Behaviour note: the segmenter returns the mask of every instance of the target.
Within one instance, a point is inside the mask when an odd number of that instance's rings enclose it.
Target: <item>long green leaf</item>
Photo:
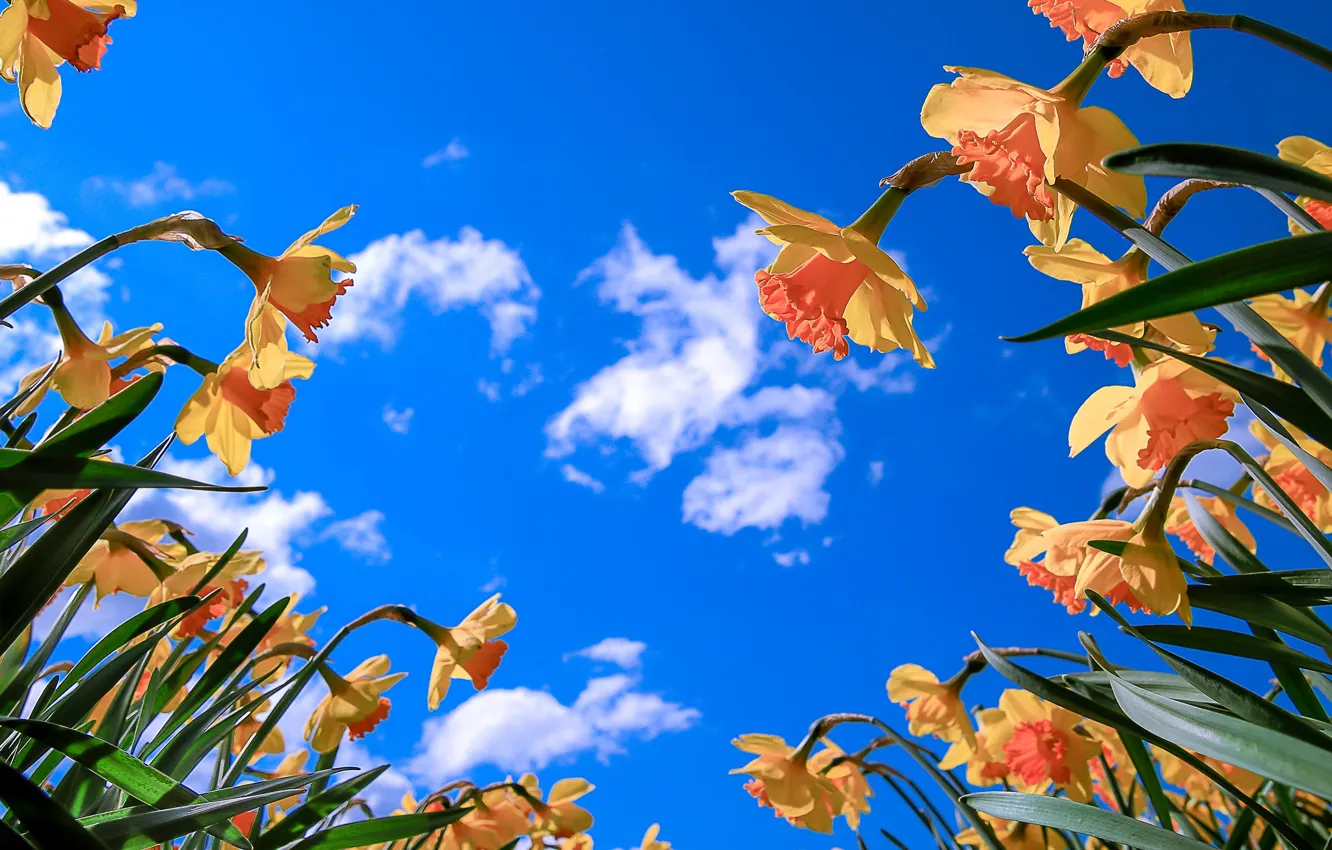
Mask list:
[[[303,804],[286,813],[282,820],[269,828],[254,843],[255,850],[276,850],[299,838],[340,806],[356,796],[390,767],[383,765],[342,782],[325,791],[310,798]]]
[[[67,691],[103,660],[118,650],[131,644],[135,639],[156,627],[172,621],[193,609],[201,600],[195,596],[184,596],[155,605],[135,615],[119,625],[95,643],[75,664],[56,691],[58,695]]]
[[[1066,799],[1036,794],[1002,791],[971,793],[964,798],[978,810],[992,816],[1020,822],[1062,829],[1145,850],[1212,850],[1210,845],[1114,812]]]
[[[1247,622],[1259,624],[1318,645],[1332,647],[1332,635],[1327,628],[1308,618],[1302,610],[1270,596],[1257,595],[1225,585],[1190,585],[1188,589],[1190,604],[1194,607],[1225,614]]]
[[[54,516],[44,516],[36,519],[15,523],[0,530],[0,551],[4,551],[23,541],[29,535],[51,520]]]
[[[1084,333],[1218,306],[1332,279],[1332,233],[1319,233],[1293,238],[1285,238],[1234,251],[1166,273],[1087,307],[1035,331],[1006,339],[1013,342],[1031,342],[1079,333]]]
[[[195,831],[204,830],[227,819],[277,801],[289,795],[287,789],[270,792],[147,812],[96,823],[87,828],[113,850],[142,850]],[[239,841],[230,841],[243,850],[248,850],[250,843],[238,834]]]
[[[8,764],[0,761],[0,800],[13,815],[31,839],[44,850],[65,850],[107,850],[106,845],[65,810],[57,805],[39,788]]]
[[[255,492],[267,489],[261,486],[215,485],[132,465],[105,462],[83,457],[53,457],[17,449],[0,448],[0,488],[11,491],[32,492],[48,489],[133,488],[145,489],[166,488],[226,492]]]
[[[1284,643],[1279,643],[1249,634],[1204,626],[1152,625],[1140,625],[1136,627],[1144,637],[1159,643],[1272,663],[1284,664],[1325,673],[1332,673],[1332,663],[1310,656]]]
[[[1195,143],[1161,143],[1141,146],[1114,153],[1104,159],[1104,167],[1127,174],[1183,178],[1196,178],[1236,183],[1332,201],[1332,179],[1309,169],[1266,154],[1220,145]]]
[[[61,640],[70,623],[82,607],[91,591],[90,587],[86,585],[77,589],[73,592],[60,616],[37,649],[23,665],[17,676],[0,693],[0,714],[11,714],[19,706],[29,689],[37,680]]]
[[[291,845],[289,850],[343,850],[424,835],[446,827],[473,809],[469,806],[459,806],[443,811],[374,818],[332,827],[309,836]]]

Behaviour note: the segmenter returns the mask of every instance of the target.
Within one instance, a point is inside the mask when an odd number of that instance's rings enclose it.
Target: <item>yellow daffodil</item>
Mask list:
[[[591,836],[584,833],[579,834],[562,839],[559,845],[559,850],[593,850],[594,842]]]
[[[1110,810],[1136,817],[1140,816],[1146,809],[1145,795],[1129,794],[1126,800],[1129,810],[1121,810],[1119,797],[1127,793],[1124,789],[1132,789],[1138,781],[1137,772],[1117,731],[1111,727],[1083,718],[1082,729],[1100,746],[1100,755],[1089,762],[1094,794],[1101,805]],[[1114,786],[1118,786],[1121,795],[1116,795]],[[1108,774],[1105,768],[1108,763],[1110,770]]]
[[[1003,745],[1012,737],[1012,725],[1004,711],[998,707],[977,711],[978,728],[975,735],[975,747],[964,739],[959,739],[951,744],[939,764],[940,769],[949,770],[965,764],[967,783],[980,787],[997,784],[1008,778],[1011,773]]]
[[[1180,361],[1169,359],[1151,363],[1135,375],[1135,386],[1112,385],[1099,389],[1086,400],[1074,416],[1069,429],[1070,455],[1076,456],[1109,429],[1110,434],[1106,441],[1106,454],[1130,486],[1143,487],[1187,444],[1196,440],[1215,439],[1225,435],[1238,396],[1235,391],[1200,371]]]
[[[255,705],[251,713],[237,725],[232,738],[232,755],[239,755],[257,733],[263,722],[257,715],[268,711],[270,707],[266,699]],[[252,763],[265,756],[285,753],[286,745],[282,731],[278,726],[274,726],[261,741],[251,759]]]
[[[1182,0],[1028,0],[1033,12],[1047,17],[1052,27],[1059,27],[1069,41],[1080,39],[1088,46],[1114,24],[1128,17],[1149,12],[1186,11]],[[1189,91],[1193,77],[1193,62],[1189,32],[1185,31],[1147,37],[1128,47],[1120,58],[1109,63],[1108,72],[1113,79],[1121,76],[1129,65],[1137,69],[1148,84],[1174,98],[1181,98]]]
[[[67,404],[81,410],[89,410],[107,400],[111,395],[129,385],[130,381],[113,379],[110,360],[130,354],[138,350],[163,328],[161,324],[133,329],[113,336],[110,322],[105,322],[97,343],[89,340],[67,312],[60,308],[53,311],[60,334],[63,351],[60,363],[50,377],[38,386],[17,410],[20,415],[26,415],[39,405],[48,389],[55,389]],[[20,382],[20,388],[24,389],[38,382],[49,367],[43,366],[25,376]]]
[[[1111,260],[1081,239],[1070,239],[1059,252],[1045,246],[1030,246],[1024,250],[1032,266],[1049,277],[1082,284],[1082,309],[1146,282],[1150,257],[1135,247],[1117,260]],[[1192,312],[1114,328],[1121,333],[1140,338],[1147,334],[1149,328],[1164,341],[1191,354],[1203,354],[1211,350],[1215,333],[1203,326]],[[1120,366],[1126,366],[1134,359],[1131,346],[1095,338],[1087,334],[1075,334],[1066,338],[1066,350],[1071,354],[1090,348],[1101,352]]]
[[[548,836],[558,839],[570,838],[591,828],[594,819],[591,813],[573,802],[594,790],[595,786],[581,778],[566,778],[558,781],[552,786],[548,797],[543,802],[540,790],[534,783],[528,786],[535,801],[530,804],[535,814],[535,823],[532,833],[534,837]]]
[[[842,796],[842,806],[839,813],[845,816],[848,824],[852,829],[858,828],[861,815],[871,812],[867,797],[873,796],[872,789],[860,768],[854,761],[845,760],[833,765],[834,760],[845,757],[846,753],[829,739],[821,739],[823,748],[811,756],[808,763],[810,772],[826,777]]]
[[[996,204],[1010,208],[1017,217],[1026,217],[1034,235],[1045,245],[1061,250],[1067,240],[1075,203],[1048,187],[1058,177],[1066,178],[1139,218],[1145,211],[1146,197],[1144,178],[1109,172],[1100,165],[1106,155],[1139,144],[1118,116],[1100,107],[1079,107],[1087,82],[1073,77],[1050,92],[980,68],[946,67],[960,76],[950,84],[938,84],[930,91],[921,112],[922,125],[929,135],[948,141],[961,164],[974,163],[972,170],[963,177]]]
[[[1052,784],[1077,802],[1089,802],[1092,798],[1092,784],[1088,762],[1100,754],[1101,746],[1076,728],[1082,717],[1025,691],[1009,688],[1001,694],[1000,705],[1011,725],[1011,736],[1002,744],[1007,763],[1014,777],[1029,789],[1040,789]]]
[[[500,850],[519,836],[526,835],[531,827],[526,812],[515,803],[514,796],[506,789],[489,789],[469,798],[467,804],[474,808],[444,831],[440,850]]]
[[[1063,605],[1070,614],[1079,614],[1086,608],[1087,602],[1075,593],[1077,566],[1082,557],[1082,550],[1072,551],[1051,547],[1051,542],[1044,538],[1044,532],[1057,527],[1059,523],[1049,514],[1026,507],[1019,507],[1010,512],[1011,521],[1018,529],[1013,542],[1004,555],[1005,562],[1017,568],[1030,585],[1052,591],[1056,603]],[[1050,550],[1042,562],[1035,559]]]
[[[161,582],[153,570],[133,549],[129,548],[121,535],[126,535],[142,542],[152,551],[167,533],[168,523],[162,520],[124,522],[114,527],[120,535],[102,535],[65,580],[64,586],[74,586],[94,581],[96,592],[96,605],[109,594],[121,592],[138,597],[149,597]],[[164,559],[170,555],[158,549],[158,554]]]
[[[335,301],[354,283],[349,279],[333,281],[332,272],[355,273],[355,265],[332,251],[312,243],[315,239],[343,226],[356,211],[356,205],[340,208],[318,226],[295,241],[277,257],[264,256],[238,241],[222,247],[219,251],[248,276],[256,288],[256,294],[247,317],[245,335],[249,356],[247,368],[250,382],[257,389],[273,389],[291,377],[285,322],[289,319],[309,342],[318,342],[314,329],[328,326]]]
[[[254,653],[256,657],[264,654],[283,644],[300,644],[312,648],[316,642],[307,633],[326,609],[322,607],[308,614],[301,614],[294,610],[299,601],[299,595],[291,594],[287,611],[276,620],[255,649]],[[291,655],[283,654],[270,657],[253,665],[250,669],[251,676],[257,680],[280,675],[287,669]],[[254,618],[246,615],[235,620],[219,642],[218,651],[227,646]]]
[[[1047,850],[1046,830],[1039,826],[981,814],[980,816],[991,828],[1005,850]],[[962,845],[987,850],[988,845],[984,837],[973,827],[956,834],[956,841]]]
[[[21,106],[32,122],[49,129],[61,97],[61,81],[57,68],[67,61],[80,73],[100,69],[100,61],[112,40],[107,33],[108,26],[119,17],[131,17],[136,11],[136,0],[13,0],[0,16],[0,76],[9,82],[18,82]]]
[[[198,596],[204,596],[216,590],[222,591],[209,602],[199,606],[180,621],[173,634],[178,639],[195,635],[210,622],[232,610],[243,601],[249,585],[244,577],[260,573],[266,565],[261,553],[252,549],[238,552],[209,582],[198,591]],[[149,606],[191,594],[194,588],[220,560],[220,554],[200,552],[187,556],[174,564],[176,571],[154,588],[149,598]]]
[[[181,440],[189,446],[205,435],[209,449],[223,462],[231,476],[238,475],[249,462],[252,441],[272,435],[282,429],[296,392],[289,379],[310,377],[315,364],[307,358],[291,353],[285,355],[285,380],[272,389],[256,389],[247,378],[248,351],[242,346],[227,357],[215,372],[205,377],[201,386],[186,404],[177,419],[175,429]]]
[[[734,774],[747,774],[753,778],[744,786],[761,806],[772,807],[776,814],[794,825],[823,833],[832,833],[833,818],[842,811],[844,803],[842,794],[828,777],[811,772],[809,761],[779,737],[765,734],[745,734],[731,742],[741,751],[757,756],[751,762],[730,772]]]
[[[379,655],[362,662],[344,678],[321,666],[320,671],[330,689],[330,693],[319,703],[305,724],[305,737],[315,751],[321,753],[330,752],[340,744],[345,733],[350,741],[362,738],[388,716],[391,702],[383,693],[407,675],[403,673],[387,675],[391,662],[387,655]]]
[[[912,326],[913,309],[927,308],[912,280],[877,244],[888,221],[905,194],[890,187],[862,217],[845,229],[819,215],[802,210],[769,196],[743,190],[732,193],[736,200],[761,216],[768,226],[756,232],[782,247],[773,263],[756,274],[760,305],[768,316],[786,323],[789,336],[809,343],[816,354],[831,350],[836,360],[849,355],[848,339],[880,353],[905,348],[920,365],[933,369],[934,361]]]
[[[476,690],[484,689],[508,648],[506,642],[496,639],[513,628],[517,619],[512,607],[499,601],[500,595],[496,594],[477,607],[458,625],[450,629],[423,622],[420,626],[436,641],[437,647],[428,688],[428,708],[433,711],[440,705],[447,693],[452,678],[470,680]]]
[[[1199,561],[1211,564],[1216,554],[1212,546],[1208,544],[1190,518],[1184,498],[1176,497],[1172,501],[1165,528],[1166,532],[1179,538]],[[1200,497],[1199,503],[1250,552],[1256,552],[1256,541],[1252,533],[1238,516],[1234,504],[1218,497]]]
[[[1305,136],[1294,136],[1282,140],[1278,145],[1278,154],[1281,159],[1309,169],[1325,176],[1332,176],[1332,148],[1315,139]],[[1295,200],[1304,210],[1326,229],[1332,230],[1332,202],[1299,195]],[[1292,234],[1300,235],[1305,232],[1303,228],[1291,219],[1289,226]]]
[[[658,836],[660,829],[660,825],[654,822],[647,830],[642,840],[639,845],[639,850],[671,850],[671,843],[658,840]]]
[[[1160,764],[1162,778],[1166,783],[1183,789],[1189,797],[1201,802],[1212,804],[1215,809],[1222,810],[1227,800],[1220,788],[1215,782],[1181,759],[1163,750],[1153,748],[1152,753]],[[1202,761],[1224,776],[1241,791],[1247,794],[1254,794],[1263,781],[1262,777],[1249,771],[1206,756],[1201,756]]]
[[[1324,349],[1332,338],[1332,322],[1329,318],[1329,298],[1332,294],[1332,287],[1324,285],[1315,296],[1300,288],[1293,291],[1294,299],[1289,299],[1279,294],[1263,295],[1249,302],[1253,309],[1287,339],[1315,365],[1322,367]],[[1273,364],[1274,377],[1289,383],[1294,382],[1281,368]],[[1255,345],[1251,347],[1259,358],[1270,362],[1270,358]]]
[[[970,718],[960,698],[959,684],[940,682],[934,673],[917,664],[903,664],[892,670],[887,683],[888,699],[906,707],[910,733],[917,736],[931,735],[948,743],[961,739],[974,746],[975,740]]]
[[[1257,420],[1250,423],[1250,431],[1268,450],[1268,455],[1263,462],[1264,469],[1274,481],[1319,528],[1328,531],[1332,530],[1332,494],[1287,447],[1277,441]],[[1288,430],[1303,450],[1325,464],[1332,464],[1332,451],[1307,437],[1301,432],[1288,425]],[[1278,511],[1283,510],[1262,487],[1254,487],[1255,501],[1262,506]]]

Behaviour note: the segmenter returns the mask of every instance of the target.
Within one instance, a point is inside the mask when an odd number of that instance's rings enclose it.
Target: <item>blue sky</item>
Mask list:
[[[946,64],[975,65],[1050,86],[1076,64],[1079,51],[1019,3],[966,0],[943,14],[932,4],[865,4],[812,13],[809,4],[673,3],[668,10],[614,4],[410,4],[369,16],[363,4],[328,2],[314,15],[283,3],[217,9],[156,3],[116,27],[103,72],[67,79],[54,129],[38,132],[12,104],[0,119],[0,257],[48,264],[70,246],[180,209],[195,208],[272,254],[343,204],[362,205],[354,221],[322,241],[361,263],[280,435],[256,444],[247,480],[270,484],[262,497],[157,496],[134,509],[175,517],[220,548],[245,524],[268,550],[276,581],[327,607],[322,635],[376,603],[400,602],[452,624],[495,588],[519,611],[510,651],[483,699],[458,686],[433,718],[424,709],[430,642],[392,624],[365,630],[334,656],[343,669],[381,650],[411,676],[392,691],[393,714],[355,755],[399,765],[380,801],[461,773],[484,780],[536,766],[546,785],[565,774],[591,778],[598,847],[632,847],[653,820],[680,849],[757,843],[792,850],[853,846],[853,838],[797,832],[756,809],[727,770],[746,760],[727,741],[754,730],[798,738],[814,716],[845,709],[902,719],[882,690],[891,667],[911,661],[951,674],[975,629],[993,643],[1076,646],[1076,623],[1002,563],[1010,508],[1026,503],[1071,520],[1091,514],[1110,468],[1098,446],[1068,460],[1067,421],[1092,389],[1125,377],[1093,353],[1068,358],[1058,343],[1011,347],[997,337],[1032,329],[1078,306],[1077,289],[1034,272],[1019,253],[1031,241],[1025,225],[953,181],[909,199],[884,237],[931,299],[917,325],[940,365],[931,373],[893,356],[816,357],[756,311],[751,276],[768,251],[728,191],[752,188],[847,223],[876,197],[878,178],[939,144],[919,129],[918,108]],[[1135,76],[1098,82],[1089,101],[1115,110],[1144,141],[1212,141],[1267,151],[1293,133],[1332,139],[1317,69],[1230,32],[1195,36],[1198,80],[1183,102],[1150,90]],[[168,244],[127,248],[70,287],[84,324],[106,314],[122,328],[161,320],[172,338],[215,360],[237,345],[253,287],[222,259]],[[1168,234],[1187,253],[1200,257],[1285,234],[1285,221],[1256,196],[1232,192],[1196,199]],[[163,436],[197,379],[181,369],[170,373],[155,418],[126,435],[120,449],[135,457]],[[1332,19],[1321,0],[1252,6],[1273,22],[1332,43]],[[0,337],[0,377],[51,354],[37,325]],[[223,475],[201,445],[173,448],[173,466],[215,480]],[[1109,231],[1082,215],[1074,230],[1109,255],[1123,249]],[[599,661],[576,653],[614,637]],[[903,815],[884,799],[883,826]],[[1109,647],[1126,646],[1096,622]]]

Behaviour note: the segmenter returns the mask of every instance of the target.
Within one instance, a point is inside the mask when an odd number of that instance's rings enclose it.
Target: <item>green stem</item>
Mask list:
[[[908,193],[894,186],[889,186],[871,206],[847,228],[863,235],[872,242],[877,244],[888,224],[900,206]]]
[[[182,346],[174,344],[159,344],[138,352],[115,368],[113,372],[113,377],[122,377],[148,362],[154,357],[163,356],[188,367],[205,377],[216,372],[219,368],[219,364],[196,355]]]
[[[1244,15],[1234,15],[1230,26],[1232,30],[1262,39],[1318,65],[1327,70],[1332,70],[1332,51],[1326,47],[1283,29]]]
[[[5,319],[29,302],[43,295],[49,290],[81,269],[104,256],[122,245],[120,233],[98,241],[48,271],[37,276],[32,282],[0,300],[0,319]]]

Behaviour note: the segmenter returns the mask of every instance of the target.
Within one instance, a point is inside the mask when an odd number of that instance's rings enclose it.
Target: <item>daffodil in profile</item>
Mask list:
[[[464,679],[470,681],[476,690],[484,689],[508,648],[507,643],[498,638],[512,629],[517,621],[516,612],[508,604],[500,602],[500,594],[495,594],[476,608],[457,626],[449,628],[439,626],[419,617],[413,619],[412,623],[427,633],[438,644],[428,687],[428,708],[433,711],[440,705],[447,693],[452,679]]]
[[[867,212],[848,227],[840,227],[822,216],[802,210],[770,196],[748,191],[733,192],[737,201],[761,216],[768,225],[756,232],[782,247],[773,263],[755,274],[761,308],[767,315],[786,324],[789,337],[807,342],[816,354],[830,350],[839,361],[850,353],[848,340],[879,352],[906,349],[920,365],[931,369],[935,363],[913,327],[913,311],[926,306],[913,281],[888,254],[878,247],[879,238],[906,193],[890,186]]]
[[[820,741],[823,747],[809,758],[809,770],[817,775],[822,775],[832,782],[842,798],[842,805],[839,813],[843,815],[852,829],[858,828],[861,816],[870,812],[869,797],[873,796],[872,788],[858,764],[848,757],[847,753],[825,736]]]
[[[224,246],[218,250],[246,274],[255,286],[256,294],[246,319],[245,338],[249,354],[248,375],[253,387],[272,390],[291,377],[285,323],[291,321],[308,342],[317,342],[316,329],[329,325],[335,301],[354,283],[349,279],[333,280],[332,273],[354,274],[356,266],[332,250],[313,244],[315,239],[343,226],[356,211],[356,205],[338,209],[316,228],[303,235],[276,257],[260,254],[239,241]]]
[[[62,87],[58,67],[67,62],[79,72],[97,70],[109,44],[108,26],[118,18],[132,16],[136,9],[136,0],[12,0],[0,16],[0,77],[9,82],[18,82],[21,107],[32,122],[49,129],[61,97]]]
[[[1294,136],[1283,139],[1278,145],[1278,155],[1283,160],[1308,169],[1324,176],[1332,177],[1332,148],[1317,140],[1307,136]],[[1326,229],[1332,230],[1332,202],[1300,195],[1295,202]],[[1289,226],[1292,234],[1299,235],[1305,232],[1302,226],[1291,219]]]
[[[974,730],[960,694],[961,679],[941,683],[935,674],[922,666],[914,664],[902,664],[892,670],[887,683],[888,698],[906,708],[910,734],[919,736],[930,735],[947,742],[963,739],[974,745]]]
[[[771,806],[778,816],[797,826],[823,833],[832,833],[833,818],[843,810],[843,796],[831,779],[812,770],[808,758],[777,736],[762,734],[744,734],[731,742],[735,747],[756,757],[743,767],[732,770],[731,774],[748,774],[752,779],[744,786],[761,806]]]
[[[112,394],[128,385],[113,378],[112,360],[138,351],[163,329],[160,323],[113,335],[111,323],[105,321],[97,342],[88,338],[62,305],[52,310],[60,334],[63,351],[59,363],[53,373],[43,381],[49,366],[41,366],[20,380],[20,389],[38,385],[18,409],[18,414],[25,415],[37,407],[49,389],[54,389],[67,404],[80,410],[89,410],[107,400]]]
[[[227,357],[216,371],[206,376],[201,386],[185,405],[177,419],[175,429],[182,441],[189,446],[204,436],[210,450],[221,460],[231,475],[236,476],[248,465],[252,441],[270,436],[283,428],[295,391],[290,379],[310,377],[315,364],[307,358],[289,352],[284,355],[284,381],[270,389],[257,389],[248,378],[249,352],[243,345]]]
[[[162,581],[136,549],[133,541],[139,541],[143,547],[165,559],[169,555],[158,550],[156,546],[167,533],[168,525],[163,519],[121,522],[99,538],[66,579],[63,586],[73,586],[93,582],[96,592],[95,605],[108,595],[119,592],[138,597],[149,597]]]
[[[391,701],[382,694],[408,674],[404,673],[389,674],[390,658],[382,654],[363,661],[344,678],[322,664],[319,670],[330,690],[307,720],[305,728],[305,737],[315,751],[321,753],[331,752],[342,742],[344,734],[350,740],[358,740],[370,732],[389,715]]]
[[[1121,57],[1110,62],[1108,66],[1109,77],[1116,78],[1122,76],[1128,66],[1134,67],[1149,85],[1175,98],[1182,98],[1190,89],[1194,72],[1190,35],[1188,30],[1151,36],[1139,40],[1124,50]],[[1183,0],[1028,0],[1033,12],[1047,17],[1052,27],[1060,28],[1069,41],[1081,39],[1085,45],[1090,45],[1114,24],[1129,17],[1150,12],[1185,11]]]
[[[1206,563],[1212,563],[1216,554],[1214,548],[1207,542],[1190,517],[1187,504],[1183,498],[1176,497],[1172,500],[1165,527],[1166,532],[1179,538],[1197,559]],[[1243,546],[1251,552],[1256,552],[1256,539],[1250,530],[1238,516],[1236,506],[1227,500],[1214,496],[1197,498],[1199,505],[1236,539]]]
[[[1112,260],[1081,239],[1070,239],[1058,252],[1044,245],[1027,247],[1024,252],[1035,269],[1055,279],[1081,284],[1083,309],[1146,282],[1150,256],[1135,247],[1117,260]],[[1113,328],[1120,333],[1140,338],[1149,335],[1188,353],[1201,355],[1212,349],[1215,332],[1207,330],[1192,312]],[[1120,366],[1127,366],[1133,359],[1133,349],[1127,344],[1107,341],[1085,334],[1075,334],[1066,338],[1066,350],[1071,354],[1088,349],[1099,351]]]
[[[1090,81],[1080,69],[1053,90],[1045,90],[988,70],[963,67],[946,67],[959,76],[949,84],[937,84],[930,92],[921,110],[922,125],[929,135],[948,141],[960,164],[973,164],[971,171],[961,176],[997,205],[1008,207],[1016,217],[1026,218],[1034,236],[1055,251],[1065,247],[1076,203],[1052,190],[1051,185],[1059,176],[1080,185],[1133,216],[1142,217],[1146,203],[1144,178],[1107,171],[1100,163],[1110,153],[1137,145],[1138,141],[1119,118],[1104,108],[1079,106]]]
[[[1325,348],[1332,340],[1332,321],[1329,317],[1329,299],[1332,294],[1332,287],[1325,284],[1314,294],[1302,289],[1294,289],[1292,299],[1278,293],[1260,296],[1249,302],[1250,306],[1316,366],[1323,366]],[[1292,377],[1273,363],[1272,368],[1275,378],[1293,384]],[[1259,358],[1270,362],[1270,357],[1255,345],[1250,345]]]

